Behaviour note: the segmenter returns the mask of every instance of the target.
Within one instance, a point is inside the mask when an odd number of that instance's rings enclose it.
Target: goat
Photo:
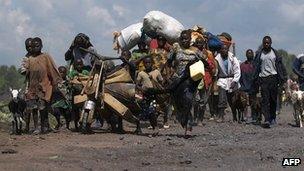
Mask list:
[[[22,125],[24,113],[26,107],[26,103],[22,98],[21,99],[19,94],[21,90],[18,90],[14,89],[14,90],[10,88],[11,96],[12,96],[12,100],[8,103],[9,110],[12,114],[13,118],[12,125],[12,133],[15,134],[21,134],[22,130]]]
[[[244,112],[247,106],[249,100],[247,94],[243,91],[238,90],[236,91],[235,91],[233,96],[232,99],[232,109],[235,109],[237,114],[237,116],[233,116],[233,118],[236,118],[239,124],[240,123],[243,121],[244,121]]]
[[[293,90],[291,94],[291,98],[294,110],[294,113],[293,113],[295,121],[297,126],[302,127],[303,127],[302,122],[304,118],[304,92],[299,90]]]
[[[261,103],[262,99],[261,101],[261,96],[259,92],[256,97],[253,100],[251,106],[252,104],[252,116],[254,113],[255,117],[254,120],[255,118],[256,122],[252,124],[260,124],[262,120],[262,116]]]

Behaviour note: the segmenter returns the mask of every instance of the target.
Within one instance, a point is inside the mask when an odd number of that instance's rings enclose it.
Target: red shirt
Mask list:
[[[205,73],[204,80],[205,88],[208,89],[210,85],[211,85],[213,80],[212,79],[212,75],[213,77],[216,67],[215,60],[212,53],[213,52],[207,51],[207,61],[209,65],[209,66],[208,70],[206,67],[205,69]]]
[[[156,49],[158,48],[157,39],[152,39],[150,42],[149,46],[151,50]],[[171,47],[172,46],[168,43],[166,43],[164,47],[165,50],[170,51]]]
[[[156,39],[152,39],[149,46],[150,46],[150,49],[157,49],[158,47],[157,40]]]

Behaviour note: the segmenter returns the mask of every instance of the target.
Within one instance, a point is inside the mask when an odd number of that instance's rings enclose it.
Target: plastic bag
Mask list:
[[[178,21],[172,17],[162,12],[158,11],[150,11],[145,15],[143,23],[143,32],[152,38],[156,38],[156,36],[160,35],[165,37],[170,44],[172,44],[175,42],[177,42],[181,32],[184,30],[184,26]]]
[[[113,48],[115,50],[123,49],[125,50],[129,50],[136,46],[139,41],[141,40],[142,34],[142,30],[143,24],[141,23],[135,23],[137,24],[133,24],[125,28],[119,32],[115,32],[113,33],[114,37]]]
[[[216,36],[208,32],[206,33],[205,33],[208,38],[208,43],[207,43],[210,50],[213,51],[218,51],[220,50],[222,45],[223,45],[222,41]]]

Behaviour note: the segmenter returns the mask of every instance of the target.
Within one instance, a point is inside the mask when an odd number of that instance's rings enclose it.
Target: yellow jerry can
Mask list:
[[[191,78],[195,81],[197,81],[203,78],[204,74],[205,76],[205,71],[203,62],[200,59],[199,61],[191,65],[189,69],[190,70],[190,74]]]

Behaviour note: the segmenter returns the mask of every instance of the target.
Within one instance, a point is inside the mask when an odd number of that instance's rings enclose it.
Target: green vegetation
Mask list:
[[[0,67],[0,95],[2,95],[8,93],[9,87],[16,89],[19,89],[23,87],[24,85],[24,76],[21,75],[17,70],[15,66],[9,66],[3,65],[1,66]],[[1,98],[0,100],[2,100]]]
[[[0,102],[0,122],[9,122],[11,119],[11,114],[9,112],[9,108],[8,110],[7,104]]]
[[[279,49],[278,52],[282,57],[284,65],[285,65],[288,75],[293,74],[292,67],[293,61],[296,57],[296,55],[292,54],[290,54],[286,51],[282,49]]]
[[[7,105],[9,100],[9,87],[13,88],[14,89],[19,89],[24,87],[24,76],[21,75],[18,71],[15,66],[9,66],[4,65],[0,66],[0,122],[6,122],[10,121],[11,117],[11,113],[10,115]]]

